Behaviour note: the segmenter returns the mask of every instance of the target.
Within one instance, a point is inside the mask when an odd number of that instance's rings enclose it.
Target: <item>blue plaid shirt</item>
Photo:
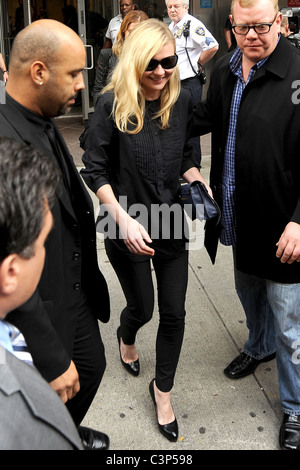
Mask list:
[[[245,88],[256,72],[266,61],[268,57],[259,62],[252,67],[246,83],[243,78],[242,69],[242,52],[238,47],[230,60],[230,67],[232,72],[237,78],[232,97],[228,132],[227,141],[225,149],[223,174],[222,183],[222,197],[223,201],[222,212],[222,229],[220,237],[221,243],[227,246],[232,245],[236,245],[236,224],[235,201],[235,146],[237,119],[242,96]]]

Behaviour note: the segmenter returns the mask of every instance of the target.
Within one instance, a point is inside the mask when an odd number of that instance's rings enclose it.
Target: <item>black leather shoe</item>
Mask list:
[[[243,352],[238,356],[224,369],[224,373],[227,377],[232,379],[236,379],[244,377],[253,373],[259,364],[261,363],[270,361],[276,357],[276,352],[260,360],[254,358],[250,356]]]
[[[101,432],[93,430],[89,428],[81,426],[79,426],[78,431],[85,451],[86,450],[108,450],[109,448],[110,440],[109,442],[109,437],[105,434]]]
[[[136,377],[139,375],[140,369],[139,359],[138,359],[135,361],[130,363],[126,363],[122,358],[120,348],[121,339],[120,334],[120,327],[118,327],[117,332],[117,337],[119,346],[120,358],[122,364],[127,371],[131,374]]]
[[[159,424],[158,420],[158,416],[157,421],[159,429],[162,435],[168,439],[168,440],[173,442],[177,441],[178,437],[178,426],[176,418],[173,422],[163,425]],[[150,383],[149,387],[149,391],[155,407],[156,415],[157,416],[157,407],[155,399],[154,386],[154,378]]]
[[[286,450],[300,450],[300,416],[284,414],[279,436],[279,442],[281,449]]]

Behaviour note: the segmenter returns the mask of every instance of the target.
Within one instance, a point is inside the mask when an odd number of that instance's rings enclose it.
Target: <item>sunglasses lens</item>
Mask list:
[[[165,58],[160,61],[159,61],[155,59],[151,59],[146,69],[146,71],[151,71],[155,70],[158,66],[160,63],[162,67],[163,68],[167,70],[175,67],[177,63],[178,59],[178,56],[175,54],[174,56],[170,56]]]
[[[175,56],[171,56],[163,59],[162,58],[161,65],[164,69],[170,69],[175,67],[177,63],[177,55],[173,55]]]
[[[159,61],[155,60],[156,59],[151,59],[146,69],[146,71],[152,71],[156,69],[159,64]]]

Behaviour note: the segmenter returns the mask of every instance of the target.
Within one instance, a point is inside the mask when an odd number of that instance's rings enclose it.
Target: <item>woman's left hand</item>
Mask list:
[[[192,167],[181,176],[189,183],[191,183],[194,181],[200,181],[205,185],[210,196],[213,197],[212,191],[210,187],[205,180],[198,169],[199,168],[193,167]]]

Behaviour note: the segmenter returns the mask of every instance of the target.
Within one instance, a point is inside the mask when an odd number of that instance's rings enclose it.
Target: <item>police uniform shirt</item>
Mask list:
[[[116,39],[116,37],[120,28],[123,18],[121,14],[119,14],[119,15],[111,19],[109,23],[108,28],[106,32],[106,37],[112,41],[112,45],[115,43]]]
[[[218,46],[218,42],[216,40],[201,21],[187,13],[176,25],[172,21],[169,26],[175,38],[176,42],[176,52],[178,56],[178,63],[180,74],[180,80],[184,80],[193,77],[195,74],[192,69],[186,53],[185,47],[187,47],[188,53],[194,69],[197,71],[198,67],[197,62],[202,51],[206,51]],[[183,34],[183,31],[188,21],[190,21],[189,35],[187,40]]]

